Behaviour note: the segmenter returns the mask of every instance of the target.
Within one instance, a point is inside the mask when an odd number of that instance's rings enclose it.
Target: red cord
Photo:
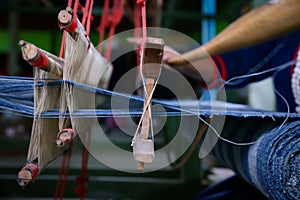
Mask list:
[[[64,178],[62,184],[60,198],[62,200],[64,195],[66,184],[68,174],[69,170],[71,157],[72,153],[71,149],[68,150],[67,159],[67,163],[65,167],[65,171]],[[73,142],[72,143],[73,145]]]
[[[29,63],[33,66],[40,68],[44,68],[48,65],[48,61],[49,62],[47,57],[45,55],[41,50],[38,50],[40,55],[38,59],[35,61],[30,61]]]
[[[70,33],[76,32],[75,31],[77,27],[77,22],[76,18],[73,18],[71,24],[66,27],[65,30],[66,31]]]
[[[72,142],[69,150],[67,150],[63,156],[63,158],[61,166],[59,173],[59,175],[56,187],[54,196],[54,200],[57,200],[58,198],[61,200],[62,200],[64,195],[66,184],[68,174],[69,170],[70,163],[72,152],[73,142]]]
[[[105,30],[110,27],[108,38],[106,49],[104,55],[104,56],[107,60],[111,60],[112,42],[116,27],[120,22],[122,18],[124,10],[124,0],[114,0],[112,10],[110,15],[110,10],[109,3],[110,5],[110,0],[105,0],[103,8],[102,16],[100,21],[100,25],[97,27],[100,36],[99,37],[99,41],[98,50],[101,54],[102,52],[102,45],[99,44],[104,41],[105,34]]]
[[[83,13],[83,16],[81,22],[83,27],[85,27],[85,25],[87,20],[89,7],[90,1],[86,1],[84,8],[82,6],[82,9],[81,9]]]
[[[146,18],[146,0],[137,0],[137,5],[138,3],[141,7],[142,20],[143,38],[145,40],[147,36],[147,32],[146,27],[147,29]]]
[[[68,2],[67,6],[71,8],[72,6],[73,0],[68,0]]]
[[[87,148],[85,147],[90,145],[91,129],[88,129],[90,130],[85,133],[89,135],[87,135],[87,140],[86,138],[87,143],[86,144],[82,144],[82,160],[81,173],[80,177],[77,177],[75,181],[80,185],[78,186],[74,189],[75,191],[79,196],[81,200],[83,200],[86,194],[86,193],[88,178],[87,170],[88,166],[88,162],[89,152]]]
[[[63,31],[62,40],[60,50],[59,57],[62,58],[63,58],[64,54],[65,42],[66,35],[66,31]]]
[[[57,198],[59,195],[60,190],[60,186],[62,179],[63,174],[65,166],[66,157],[64,154],[61,165],[59,172],[59,174],[57,182],[54,196],[54,200],[57,200]]]
[[[82,148],[82,162],[81,173],[80,177],[77,177],[75,181],[76,182],[80,185],[78,186],[74,189],[76,193],[81,198],[79,199],[84,199],[84,198],[86,195],[87,184],[88,178],[87,171],[88,163],[88,159],[89,153],[87,149],[86,149],[84,145]]]
[[[144,44],[146,40],[147,36],[147,31],[146,14],[146,0],[138,0],[136,1],[139,6],[140,4],[141,9],[142,21],[142,40],[140,46],[140,51],[139,53],[141,57],[141,53],[144,48]]]
[[[141,9],[138,3],[134,3],[133,17],[134,25],[134,38],[141,38],[142,36],[142,32],[140,31],[141,27]],[[137,66],[138,70],[136,71],[136,75],[137,79],[139,79],[140,73],[139,74],[140,58],[140,46],[138,47],[136,47],[136,52]]]
[[[86,31],[86,35],[89,35],[90,31],[90,26],[91,22],[93,19],[92,13],[93,5],[94,1],[92,0],[90,0],[89,8],[87,8],[87,18]]]

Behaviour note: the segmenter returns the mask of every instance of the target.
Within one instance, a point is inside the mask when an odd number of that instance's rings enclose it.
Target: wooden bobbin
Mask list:
[[[151,95],[155,82],[159,77],[161,69],[162,56],[163,56],[164,43],[163,39],[157,38],[148,37],[145,42],[141,62],[143,63],[141,68],[143,77],[145,81],[144,83],[146,88],[145,95],[144,106],[145,114],[142,122],[141,133],[139,138],[134,142],[133,147],[133,153],[135,158],[138,162],[137,170],[144,170],[144,163],[151,163],[154,157],[154,145],[153,140],[148,139],[149,135],[150,126],[151,126],[150,114],[149,109],[151,109],[151,100],[148,99]],[[147,106],[148,100],[150,103],[148,107]]]
[[[67,31],[67,32],[71,33],[75,33],[77,28],[77,24],[76,19],[73,19],[72,9],[68,7],[64,10],[61,10],[58,15],[58,24],[60,29],[63,30]],[[73,39],[75,36],[77,36],[72,34]]]
[[[38,166],[37,165],[32,163],[28,163],[22,168],[18,174],[18,184],[23,187],[24,187],[34,180],[38,174],[39,172]]]
[[[57,135],[56,143],[58,147],[62,147],[67,143],[72,140],[75,136],[74,132],[72,128],[66,128],[61,130],[60,130]]]
[[[40,53],[38,50],[38,48],[34,45],[30,43],[23,41],[25,40],[20,40],[19,43],[20,47],[21,45],[22,52],[22,56],[24,60],[30,62],[35,61],[39,59]]]
[[[31,65],[38,68],[50,73],[56,76],[61,76],[62,74],[63,67],[62,66],[63,60],[41,49],[30,43],[20,39],[19,44],[21,46],[22,54],[23,59],[29,63]]]
[[[72,12],[71,8],[67,7],[65,10],[61,10],[58,15],[58,17],[59,27],[64,28],[64,29],[71,25],[71,23],[73,19]]]

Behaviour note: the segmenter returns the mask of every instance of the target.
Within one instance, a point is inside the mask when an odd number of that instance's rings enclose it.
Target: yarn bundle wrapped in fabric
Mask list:
[[[74,18],[76,22],[76,29],[71,33],[67,32],[65,39],[65,54],[64,59],[59,58],[49,53],[23,41],[21,43],[24,60],[30,55],[34,53],[40,58],[45,61],[47,59],[52,61],[51,64],[47,65],[48,62],[36,62],[31,57],[27,60],[31,65],[36,67],[34,73],[34,103],[33,110],[26,109],[27,113],[33,112],[34,118],[27,157],[27,162],[36,165],[40,172],[52,161],[72,146],[71,139],[75,138],[79,131],[84,132],[88,129],[90,124],[86,123],[86,119],[73,119],[73,112],[79,107],[89,108],[95,105],[94,100],[95,96],[94,92],[88,95],[80,90],[75,90],[73,85],[66,83],[70,80],[80,84],[85,84],[94,87],[106,88],[108,84],[112,70],[112,66],[107,62],[105,58],[100,55],[90,41],[83,27],[78,19]],[[58,111],[58,116],[49,118],[40,116],[46,111]],[[61,142],[63,134],[60,133],[72,133],[71,138],[67,137],[63,137],[66,141]],[[16,107],[3,103],[12,110]],[[63,131],[74,127],[75,131]],[[68,13],[68,11],[63,10],[62,13]],[[23,105],[18,105],[21,107],[26,107]],[[66,118],[66,113],[70,114]],[[42,63],[43,67],[38,65]],[[54,68],[60,70],[51,70]],[[19,176],[20,181],[23,178]],[[77,128],[82,126],[82,129]],[[78,98],[80,96],[85,98]]]
[[[214,153],[219,160],[227,166],[232,169],[240,176],[259,190],[267,197],[270,199],[300,199],[300,193],[299,175],[300,169],[300,125],[298,121],[290,120],[282,126],[280,120],[273,121],[269,119],[260,119],[255,118],[251,119],[243,119],[243,125],[241,128],[237,128],[237,123],[240,123],[242,119],[232,119],[226,123],[222,135],[224,137],[239,141],[252,140],[259,138],[256,143],[250,146],[237,146],[220,141],[215,145]]]

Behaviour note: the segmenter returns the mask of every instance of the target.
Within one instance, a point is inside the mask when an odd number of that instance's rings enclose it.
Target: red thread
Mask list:
[[[88,45],[87,49],[89,49],[91,45],[91,43],[89,39],[88,35],[85,35],[86,39],[87,39]]]
[[[60,50],[59,57],[62,58],[63,58],[64,54],[65,41],[66,35],[66,31],[63,31],[62,40]]]
[[[80,185],[75,188],[74,189],[76,193],[81,198],[79,199],[84,199],[84,198],[86,194],[86,190],[88,178],[87,173],[88,159],[89,153],[87,149],[83,146],[82,149],[82,164],[81,173],[80,177],[77,177],[75,181],[75,182],[79,184]]]
[[[123,6],[124,2],[124,0],[114,0],[112,10],[110,15],[110,7],[109,9],[110,0],[105,0],[103,8],[103,12],[101,17],[100,24],[97,29],[98,29],[99,35],[100,35],[99,42],[100,43],[104,41],[105,31],[108,27],[110,27],[106,49],[104,55],[104,57],[109,61],[111,57],[112,45],[113,38],[115,31],[116,26],[119,24],[122,18],[124,10]],[[98,45],[98,50],[101,54],[102,51],[102,44]]]
[[[59,174],[57,182],[54,196],[54,200],[56,200],[58,196],[60,196],[59,194],[61,186],[59,185],[61,185],[63,173],[65,169],[66,156],[64,154],[61,165],[59,172]]]
[[[77,27],[77,23],[75,18],[73,18],[71,23],[69,23],[71,24],[66,27],[65,28],[66,31],[70,33],[76,32],[75,31]]]
[[[136,1],[138,5],[139,4],[145,3],[146,0],[138,0]]]
[[[141,32],[140,30],[141,26],[141,12],[140,7],[137,2],[135,5],[134,3],[133,19],[134,17],[134,28],[135,26],[134,33],[134,38],[141,38],[142,33]],[[141,51],[140,46],[138,47],[136,47],[136,52],[137,66],[139,70],[140,63],[140,61]],[[137,78],[141,75],[140,74],[138,69],[136,72],[136,76]]]
[[[40,68],[44,68],[47,67],[48,63],[49,62],[47,57],[46,56],[42,51],[38,50],[39,55],[40,54],[38,59],[34,61],[29,61],[29,62],[32,66]]]
[[[64,177],[61,189],[60,199],[63,199],[64,194],[66,185],[67,178],[69,170],[70,162],[72,153],[71,148],[68,151],[67,157],[66,160],[67,158],[67,163],[65,167]],[[72,144],[73,146],[73,143]]]
[[[83,144],[82,147],[82,160],[81,173],[80,177],[77,177],[75,181],[76,182],[80,185],[76,187],[75,189],[74,187],[75,192],[79,195],[81,200],[83,200],[86,194],[86,191],[88,179],[87,171],[88,165],[88,161],[89,153],[87,148],[85,147],[89,147],[91,138],[91,123],[89,128],[86,133],[87,134],[87,138],[86,139],[87,143]]]
[[[59,175],[55,191],[54,200],[55,200],[59,197],[60,200],[62,200],[64,195],[66,184],[68,174],[69,170],[70,163],[72,152],[73,143],[72,141],[70,148],[70,149],[66,150],[68,151],[64,153],[61,166],[59,173]]]
[[[68,7],[70,7],[71,9],[72,4],[72,0],[68,0],[68,5],[67,3]]]
[[[64,140],[62,145],[66,144],[68,142],[73,139],[74,135],[74,132],[72,128],[66,128],[61,130],[60,130],[58,134],[57,135],[57,140],[59,140],[60,135],[64,132],[68,132],[70,135],[70,139],[66,139],[65,142]]]
[[[146,14],[146,1],[144,0],[138,0],[136,1],[139,6],[140,4],[141,9],[142,21],[142,35],[143,39],[142,39],[141,43],[140,47],[141,45],[140,55],[141,57],[141,53],[144,48],[144,44],[146,41],[147,35],[147,31]]]
[[[86,31],[86,35],[88,36],[90,32],[90,26],[91,22],[93,19],[92,12],[93,4],[93,0],[91,0],[90,5],[89,3],[89,7],[90,8],[86,7],[87,11],[87,18]]]

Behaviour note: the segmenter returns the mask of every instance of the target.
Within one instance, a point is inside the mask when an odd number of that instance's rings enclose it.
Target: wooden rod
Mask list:
[[[23,41],[25,40],[21,40],[20,39],[19,44],[21,46],[23,59],[29,63],[31,65],[38,68],[50,73],[56,76],[62,76],[63,70],[63,65],[62,67],[63,60],[43,50],[28,42]]]

